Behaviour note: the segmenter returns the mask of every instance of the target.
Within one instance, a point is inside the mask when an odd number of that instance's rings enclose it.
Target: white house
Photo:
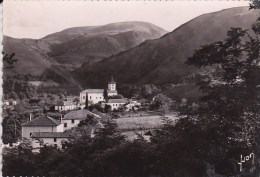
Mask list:
[[[14,109],[14,106],[17,105],[17,101],[12,99],[8,99],[10,100],[4,100],[3,103],[3,109]]]
[[[142,104],[135,99],[130,99],[126,106],[125,105],[126,111],[130,111],[134,109],[135,111],[139,105],[140,107],[141,105]]]
[[[86,119],[87,117],[87,115],[94,115],[95,117],[99,117],[98,116],[87,110],[83,109],[81,110],[72,111],[65,115],[62,119],[63,129],[64,131],[73,128],[71,127],[76,127],[80,122],[81,121]]]
[[[55,106],[55,110],[59,111],[63,111],[72,110],[79,108],[80,106],[76,101],[75,102],[73,97],[66,97],[68,98],[64,98],[63,100],[58,101],[58,102]]]
[[[107,103],[107,105],[110,105],[111,106],[111,110],[117,110],[121,107],[122,107],[129,102],[125,99],[109,99]]]
[[[16,102],[18,101],[11,99],[7,100],[4,100],[4,105],[7,106],[14,106],[18,103]]]
[[[84,108],[87,100],[88,104],[88,105],[95,104],[101,101],[104,101],[104,89],[87,89],[81,92],[80,93],[80,102],[81,108]]]
[[[22,124],[22,137],[25,138],[29,139],[33,133],[38,132],[63,132],[63,125],[58,121],[50,117],[43,115],[42,115],[26,123]]]
[[[39,148],[43,145],[48,145],[63,149],[64,148],[63,144],[66,140],[68,142],[71,137],[71,135],[66,132],[36,132],[31,135],[32,141],[32,147],[35,148]]]
[[[80,107],[83,109],[85,106],[87,101],[88,103],[88,105],[95,104],[104,101],[104,89],[87,89],[81,92],[80,93]],[[112,77],[110,82],[108,84],[107,95],[110,96],[114,96],[118,94],[117,90],[116,89],[116,83]]]

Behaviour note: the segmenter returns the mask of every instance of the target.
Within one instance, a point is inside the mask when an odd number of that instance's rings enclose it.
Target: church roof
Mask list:
[[[29,122],[22,124],[22,126],[57,126],[61,124],[62,123],[48,116],[43,115],[41,116],[40,116],[34,119]]]
[[[126,103],[129,102],[125,99],[110,99],[109,98],[108,103]]]
[[[87,89],[81,92],[82,93],[104,93],[104,89]]]
[[[114,81],[110,81],[109,84],[116,84],[116,82]]]
[[[34,132],[31,137],[34,138],[68,138],[72,137],[69,133],[65,132]]]
[[[116,84],[116,81],[115,83],[114,79],[112,75],[111,80],[109,83],[110,84]]]
[[[107,90],[108,93],[117,93],[117,90]]]

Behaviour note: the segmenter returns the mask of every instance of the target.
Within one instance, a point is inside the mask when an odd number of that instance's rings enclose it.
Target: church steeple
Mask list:
[[[111,80],[108,84],[108,90],[112,91],[116,90],[116,82],[114,80],[113,76],[111,76]]]

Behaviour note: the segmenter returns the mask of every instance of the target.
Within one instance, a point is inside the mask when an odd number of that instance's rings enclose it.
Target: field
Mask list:
[[[28,81],[29,84],[36,86],[41,86],[46,87],[57,86],[55,87],[59,86],[59,84],[51,80],[46,80],[48,81]]]
[[[162,120],[163,116],[157,115],[152,115],[150,116],[142,116],[134,117],[120,118],[115,120],[117,123],[118,124],[118,128],[122,131],[139,130],[144,130],[160,128],[161,127],[163,122]],[[177,118],[178,117],[173,116],[169,118],[172,120],[176,120]]]

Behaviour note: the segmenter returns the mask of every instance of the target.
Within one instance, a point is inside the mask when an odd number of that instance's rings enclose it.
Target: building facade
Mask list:
[[[65,131],[74,127],[78,126],[79,122],[86,119],[88,114],[89,114],[91,113],[87,110],[83,109],[82,110],[72,111],[67,114],[63,117],[61,123],[62,121],[64,131]]]
[[[104,89],[87,89],[81,92],[80,93],[80,107],[83,108],[85,107],[86,103],[88,103],[88,106],[94,104],[98,103],[102,101],[104,101]]]
[[[87,89],[81,92],[80,93],[80,106],[82,109],[87,105],[85,104],[92,105],[101,102],[105,101],[104,94],[105,89]],[[112,77],[110,82],[108,84],[107,92],[107,96],[114,96],[118,94],[117,90],[116,89],[116,83]]]
[[[10,100],[4,100],[3,103],[3,109],[9,109],[13,110],[16,105],[17,105],[17,101],[12,99],[8,99]]]
[[[118,110],[119,108],[123,108],[124,105],[128,103],[129,102],[125,99],[109,99],[107,103],[107,105],[110,105],[111,107],[112,112],[114,110]]]
[[[43,115],[44,116],[40,116],[24,124],[22,124],[22,138],[27,138],[27,139],[31,138],[32,134],[36,132],[63,132],[63,125],[58,121],[50,117]]]
[[[71,137],[72,136],[65,132],[36,132],[31,135],[32,142],[32,146],[34,149],[42,147],[44,145],[53,146],[58,148],[63,149],[64,147],[63,143],[66,141],[68,142]]]
[[[138,107],[142,106],[140,105],[142,104],[135,99],[130,99],[127,105],[125,105],[125,110],[128,111],[134,110],[138,110]]]
[[[78,109],[80,106],[78,102],[74,100],[76,99],[72,97],[68,97],[66,98],[65,98],[59,101],[58,102],[55,106],[55,111],[61,111],[59,112],[64,111]]]
[[[116,88],[116,83],[113,78],[112,76],[111,79],[111,80],[108,84],[108,91],[107,89],[108,96],[114,96],[118,94]]]
[[[99,119],[101,117],[85,109],[83,109],[81,110],[72,111],[67,114],[63,117],[61,121],[63,125],[63,130],[65,131],[77,126],[80,122],[81,121],[87,119],[88,115],[91,115]]]

